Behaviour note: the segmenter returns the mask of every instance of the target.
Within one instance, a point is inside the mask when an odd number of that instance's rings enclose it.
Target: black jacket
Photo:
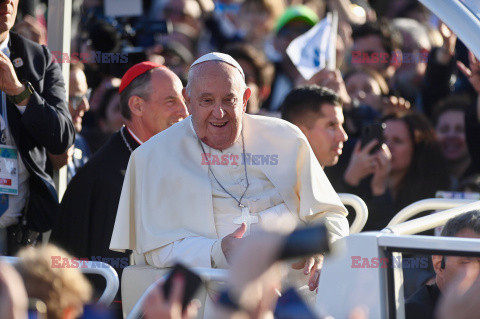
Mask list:
[[[440,295],[441,295],[440,291],[437,285],[433,284],[434,285],[425,285],[418,290],[411,296],[405,301],[405,319],[434,319],[434,314],[436,305]]]
[[[55,154],[63,154],[74,142],[75,132],[67,106],[65,85],[59,65],[53,62],[51,53],[47,48],[24,38],[10,31],[9,47],[11,60],[19,81],[30,81],[36,92],[31,96],[25,111],[22,115],[16,106],[7,99],[7,117],[10,130],[22,159],[29,173],[30,194],[25,215],[28,229],[39,231],[45,231],[50,229],[59,210],[58,198],[53,181],[45,171],[45,166],[47,157],[46,151]]]

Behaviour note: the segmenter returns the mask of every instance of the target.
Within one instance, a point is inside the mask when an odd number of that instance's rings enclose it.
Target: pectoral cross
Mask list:
[[[254,223],[258,223],[260,221],[259,220],[258,216],[254,216],[250,215],[250,213],[249,208],[243,205],[241,205],[242,215],[233,219],[233,223],[239,225],[243,224],[241,223],[246,223],[247,225],[247,229],[244,236],[248,236],[250,233],[250,225]]]

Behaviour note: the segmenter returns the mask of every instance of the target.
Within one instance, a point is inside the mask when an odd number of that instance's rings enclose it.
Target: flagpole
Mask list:
[[[330,70],[334,71],[336,68],[336,47],[338,28],[338,12],[334,9],[331,16],[332,20],[331,31],[330,40],[331,42],[329,47],[330,51],[328,54],[327,68]]]

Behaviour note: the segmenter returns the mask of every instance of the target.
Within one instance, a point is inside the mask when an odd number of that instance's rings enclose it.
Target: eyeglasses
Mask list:
[[[84,99],[89,100],[91,95],[91,89],[89,88],[86,93],[82,95],[70,96],[69,97],[69,101],[73,104],[71,105],[74,110],[77,110],[79,106],[80,106]]]

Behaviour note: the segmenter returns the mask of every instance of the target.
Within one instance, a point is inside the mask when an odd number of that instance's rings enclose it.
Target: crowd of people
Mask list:
[[[0,0],[0,88],[2,99],[0,149],[2,180],[0,211],[0,255],[15,256],[23,247],[43,245],[41,233],[51,230],[50,242],[67,250],[73,257],[109,262],[121,277],[124,267],[134,263],[169,269],[179,260],[190,267],[235,268],[235,255],[263,230],[290,232],[298,225],[326,224],[331,243],[349,235],[348,225],[354,216],[336,194],[342,192],[359,195],[368,205],[369,217],[364,230],[382,230],[400,209],[418,200],[435,197],[438,191],[475,192],[480,190],[480,159],[475,149],[480,137],[480,62],[446,25],[415,0],[392,2],[353,0],[141,0],[142,16],[110,16],[106,10],[108,0],[73,0],[70,52],[59,52],[47,49],[47,1]],[[335,68],[325,68],[305,80],[287,54],[288,45],[334,11],[338,13]],[[412,290],[406,292],[407,318],[432,316],[439,295],[450,296],[440,317],[469,298],[455,300],[447,285],[455,286],[456,265],[471,263],[449,257],[432,256],[432,270],[419,281],[411,280]],[[62,307],[32,291],[25,279],[33,276],[26,267],[16,267],[25,280],[28,296],[46,302],[50,317],[77,317],[81,305],[101,291],[105,283],[91,278],[93,288],[65,286],[65,293],[79,297]],[[298,287],[305,286],[303,298],[314,299],[324,255],[315,253],[294,263],[288,276]],[[170,317],[154,311],[177,311],[183,283],[179,279],[171,301],[157,292],[147,300],[147,317]],[[478,213],[469,214],[449,229],[447,224],[442,235],[479,238]],[[60,201],[53,182],[54,171],[67,166],[68,188]],[[267,293],[264,300],[249,310],[251,317],[261,318],[260,312],[270,310],[276,299]],[[205,318],[218,314],[215,302],[206,298]],[[50,247],[36,252],[42,257],[65,254]],[[40,267],[43,261],[24,252],[18,256]],[[68,64],[70,69],[67,93],[60,66]],[[367,140],[366,131],[379,127],[380,135]],[[112,308],[121,316],[120,292]],[[422,302],[431,297],[428,316]],[[34,284],[47,291],[48,280]],[[462,278],[477,278],[471,269]],[[359,308],[351,316],[365,316]],[[14,271],[4,265],[6,274]]]

